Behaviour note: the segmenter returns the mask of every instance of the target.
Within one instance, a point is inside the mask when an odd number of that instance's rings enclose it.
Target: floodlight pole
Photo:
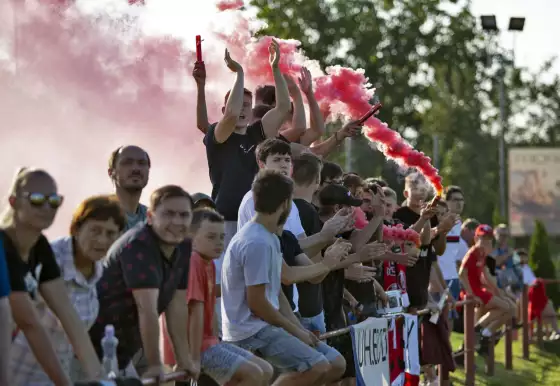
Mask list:
[[[499,56],[500,64],[500,68],[498,72],[499,84],[499,102],[500,116],[499,153],[499,177],[500,215],[502,219],[506,219],[506,208],[507,204],[506,187],[506,164],[505,135],[507,131],[508,122],[506,108],[505,73],[506,59],[502,53]],[[482,28],[488,32],[499,33],[495,16],[481,16]],[[514,32],[514,40],[517,33],[523,30],[525,18],[510,18],[510,22],[508,30]],[[515,60],[515,39],[512,55]]]

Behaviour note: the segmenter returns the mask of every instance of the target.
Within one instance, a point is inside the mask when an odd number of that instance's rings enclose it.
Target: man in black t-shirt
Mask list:
[[[266,138],[277,137],[279,129],[290,109],[290,101],[286,82],[279,68],[280,52],[278,43],[273,40],[270,47],[270,62],[276,86],[276,94],[277,104],[260,121],[250,124],[252,117],[252,93],[244,88],[244,72],[240,64],[234,61],[226,50],[225,60],[229,69],[236,74],[236,80],[233,87],[226,95],[222,119],[216,124],[210,126],[204,138],[208,163],[210,178],[213,187],[212,196],[218,210],[224,217],[226,221],[226,246],[237,230],[237,217],[239,206],[244,195],[251,189],[251,185],[258,170],[258,166],[255,157],[255,147]]]
[[[405,189],[404,194],[407,200],[405,205],[398,209],[394,214],[394,218],[417,231],[421,236],[422,245],[420,248],[420,255],[418,260],[414,266],[407,268],[406,277],[407,292],[409,297],[410,304],[410,308],[418,310],[424,308],[427,304],[429,299],[428,290],[430,279],[430,275],[433,263],[437,261],[437,252],[435,246],[436,242],[440,246],[441,237],[431,238],[430,229],[438,226],[438,221],[436,216],[437,210],[436,205],[425,205],[428,193],[426,182],[419,174],[411,174],[405,180]],[[445,251],[445,243],[443,249]]]
[[[108,252],[105,270],[97,285],[98,296],[100,305],[97,320],[90,330],[90,337],[99,356],[103,356],[101,342],[107,325],[113,325],[118,340],[117,357],[120,369],[127,368],[135,354],[142,348],[146,358],[148,367],[146,375],[159,375],[162,371],[159,346],[159,316],[165,311],[168,329],[179,366],[191,374],[198,374],[200,367],[191,360],[186,330],[188,309],[185,301],[191,248],[190,240],[186,239],[192,216],[192,197],[179,186],[168,185],[158,189],[151,195],[147,226],[133,228],[119,238]]]

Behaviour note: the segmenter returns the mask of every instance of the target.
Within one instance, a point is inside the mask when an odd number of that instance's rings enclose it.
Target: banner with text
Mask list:
[[[388,332],[388,321],[384,318],[369,318],[363,322],[351,327],[351,333],[356,371],[357,386],[390,386],[389,359]]]

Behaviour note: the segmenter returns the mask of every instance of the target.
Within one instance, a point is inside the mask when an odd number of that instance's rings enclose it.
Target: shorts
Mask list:
[[[321,313],[313,317],[300,317],[300,321],[303,327],[312,332],[317,334],[322,334],[326,333],[326,328],[324,312]]]
[[[251,362],[251,358],[255,355],[245,350],[232,344],[221,342],[206,349],[201,356],[201,367],[204,372],[218,383],[221,384],[225,384],[230,381],[233,376],[240,366],[245,363]]]
[[[321,362],[332,362],[342,354],[321,341],[316,347],[310,347],[292,335],[280,328],[268,325],[259,331],[254,335],[241,341],[233,342],[238,346],[252,352],[260,354],[264,360],[268,361],[272,365],[280,372],[304,372]]]

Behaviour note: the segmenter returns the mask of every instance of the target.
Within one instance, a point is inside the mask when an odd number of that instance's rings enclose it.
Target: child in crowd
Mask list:
[[[499,328],[514,317],[515,313],[515,304],[509,300],[509,298],[500,296],[500,291],[485,266],[486,256],[492,252],[494,239],[492,227],[483,224],[478,226],[475,232],[475,244],[467,253],[462,263],[459,274],[460,280],[468,295],[472,296],[481,304],[485,307],[485,314],[479,319],[475,328],[481,335],[479,353],[483,355],[487,354],[488,346],[491,336],[498,331]]]
[[[216,271],[213,261],[221,255],[224,247],[224,218],[212,209],[202,208],[194,211],[191,226],[193,245],[193,251],[191,255],[187,296],[187,300],[189,307],[189,319],[188,332],[191,352],[191,356],[195,362],[199,363],[201,369],[219,384],[223,385],[232,382],[237,385],[250,386],[268,385],[273,372],[272,367],[266,362],[258,358],[249,352],[229,343],[219,342],[214,325],[214,315],[216,296],[214,283]],[[165,326],[163,325],[164,333],[162,334],[164,350],[164,360],[166,365],[173,365],[175,361]]]

